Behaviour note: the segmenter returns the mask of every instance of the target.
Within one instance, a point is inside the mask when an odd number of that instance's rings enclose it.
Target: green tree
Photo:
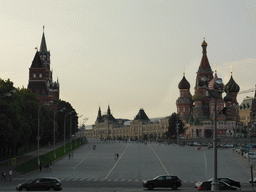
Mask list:
[[[67,116],[66,117],[66,138],[69,138],[70,132],[70,121],[71,117],[72,117],[72,134],[76,133],[78,130],[78,118],[77,114],[75,110],[70,103],[62,100],[59,100],[58,103],[58,108],[59,110],[64,109],[64,111],[62,112],[57,113],[56,118],[58,126],[57,127],[57,132],[56,130],[57,137],[56,135],[58,141],[62,141],[63,140],[64,130],[64,121],[65,115],[72,111],[74,111],[73,113]],[[72,116],[74,116],[73,118]]]
[[[0,105],[0,152],[1,158],[3,158],[15,155],[18,152],[19,148],[24,148],[26,152],[26,146],[32,147],[32,146],[37,144],[38,128],[38,114],[40,119],[39,128],[40,132],[39,134],[41,138],[40,144],[45,145],[53,141],[54,116],[54,112],[49,110],[42,105],[36,94],[32,93],[29,89],[21,88],[22,89],[13,87],[13,83],[9,80],[4,80],[0,79],[0,98],[1,96]],[[57,128],[57,135],[59,135],[61,141],[63,133],[64,121],[64,116],[71,111],[75,111],[70,103],[60,100],[58,103],[58,108],[61,109],[65,108],[65,111],[62,113],[58,113],[56,126]],[[75,112],[71,115],[77,115],[72,118],[72,135],[77,131],[77,124],[78,120],[77,113]],[[69,135],[70,119],[71,118],[67,118],[66,126],[67,124],[66,134]]]
[[[184,126],[182,121],[181,121],[176,113],[172,113],[171,117],[170,115],[169,118],[168,123],[169,121],[168,133],[166,134],[169,138],[176,137],[177,137],[177,122],[179,125],[179,132],[178,132],[179,134],[184,133],[184,131],[183,126]]]

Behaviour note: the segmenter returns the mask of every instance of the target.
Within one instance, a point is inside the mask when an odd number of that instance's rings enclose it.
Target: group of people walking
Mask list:
[[[1,180],[7,180],[7,175],[5,171],[2,171],[2,175]],[[9,176],[9,181],[12,181],[12,177],[13,173],[12,170],[9,170],[8,174]]]
[[[49,169],[50,173],[52,169],[52,163],[47,163],[45,166],[45,168]],[[40,171],[42,171],[43,166],[41,162],[39,167]]]

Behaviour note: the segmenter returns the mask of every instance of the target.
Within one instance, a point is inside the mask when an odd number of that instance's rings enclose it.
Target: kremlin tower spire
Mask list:
[[[56,103],[54,102],[59,100],[59,90],[60,88],[59,83],[57,78],[57,82],[53,82],[52,73],[50,69],[50,53],[47,49],[45,37],[44,32],[44,25],[43,27],[43,33],[41,41],[41,43],[39,51],[37,49],[35,56],[29,69],[29,82],[28,87],[31,91],[37,95],[41,102],[43,104],[50,110],[57,112],[57,104],[54,104]]]

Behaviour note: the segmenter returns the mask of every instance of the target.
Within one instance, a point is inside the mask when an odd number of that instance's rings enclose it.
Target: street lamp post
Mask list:
[[[71,134],[72,128],[71,130],[72,124],[72,117],[75,117],[77,115],[74,115],[70,117],[70,148],[72,151],[71,138]]]
[[[249,144],[250,146],[250,140],[249,142],[250,138],[250,133],[249,128],[249,124],[248,122],[247,129],[247,153],[249,154],[249,148],[250,150]],[[249,156],[250,155],[248,155],[248,156]],[[249,158],[248,159],[249,161]]]
[[[79,131],[75,133],[75,146],[77,146],[77,135]],[[77,118],[80,118],[84,115],[81,115]],[[80,123],[79,127],[81,128],[81,120]]]
[[[214,162],[213,167],[214,165],[213,172],[214,176],[213,178],[212,187],[212,191],[218,191],[219,189],[219,183],[217,177],[217,99],[220,98],[221,94],[222,93],[224,89],[224,85],[221,78],[216,78],[215,81],[212,86],[212,90],[208,89],[209,94],[214,98],[214,128],[213,145],[213,158]]]
[[[54,142],[53,140],[54,148],[54,158],[56,158],[55,149],[55,142],[56,144],[55,137],[55,131],[56,133],[55,129],[56,131],[55,126],[55,122],[56,114],[60,112],[62,112],[66,109],[64,108],[60,110],[55,113],[54,114]]]
[[[37,139],[38,143],[37,141],[38,145],[37,155],[38,159],[38,165],[40,165],[39,152],[39,142],[40,138],[39,133],[40,122],[40,118],[39,114],[41,106],[39,106],[38,111],[38,135]]]
[[[214,156],[213,154],[214,162],[214,168],[213,173],[214,171],[214,176],[212,184],[212,191],[217,191],[219,188],[219,183],[217,177],[217,92],[215,89],[215,96],[214,101],[215,99],[214,106],[214,131],[213,142]]]
[[[251,177],[253,192],[254,190],[254,184],[253,179],[254,181],[253,174],[253,160],[254,159],[250,158],[251,159],[250,163],[251,173]],[[249,159],[249,154],[248,157]]]
[[[178,141],[179,129],[179,124],[177,119],[176,129],[177,133],[177,144],[178,146]]]
[[[72,111],[70,112],[66,114],[65,113],[64,120],[64,153],[66,153],[65,143],[65,139],[66,125],[66,116],[74,112],[75,111]]]

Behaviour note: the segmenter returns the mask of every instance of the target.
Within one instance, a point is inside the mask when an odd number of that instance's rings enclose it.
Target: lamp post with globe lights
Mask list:
[[[73,113],[74,112],[76,111],[72,111],[70,112],[66,114],[65,113],[64,120],[64,153],[66,153],[65,142],[66,137],[65,139],[66,134],[65,136],[66,132],[65,134],[66,130],[66,116]]]
[[[219,183],[217,177],[217,100],[221,98],[221,94],[223,93],[224,89],[224,85],[221,78],[218,78],[216,73],[215,72],[215,76],[209,84],[208,89],[207,89],[209,93],[214,99],[214,126],[213,145],[213,162],[214,160],[213,168],[214,166],[213,172],[214,178],[213,176],[212,189],[210,190],[214,191],[218,191],[219,189]]]
[[[62,112],[66,109],[64,108],[60,110],[55,113],[54,114],[54,143],[53,141],[54,145],[54,158],[56,158],[55,149],[55,142],[56,144],[55,140],[56,136],[55,138],[55,131],[56,133],[55,129],[56,131],[55,126],[55,122],[56,114],[60,112]]]
[[[39,142],[41,138],[40,137],[39,131],[40,123],[40,114],[39,116],[41,106],[39,104],[38,113],[38,133],[37,140],[38,146],[37,155],[38,161],[38,165],[40,165],[39,152]]]
[[[179,127],[178,118],[177,121],[176,125],[177,137],[177,144],[178,146],[178,141],[179,131]]]
[[[72,129],[72,118],[78,115],[76,114],[70,117],[70,148],[72,151],[71,139],[72,141],[71,137],[72,133],[71,135]],[[79,117],[78,116],[78,118],[79,118]]]
[[[77,131],[75,134],[75,146],[77,146]],[[82,117],[84,115],[80,115],[78,118],[78,119]],[[81,123],[80,122],[80,124],[81,124]],[[80,125],[79,124],[79,126],[80,126]]]

